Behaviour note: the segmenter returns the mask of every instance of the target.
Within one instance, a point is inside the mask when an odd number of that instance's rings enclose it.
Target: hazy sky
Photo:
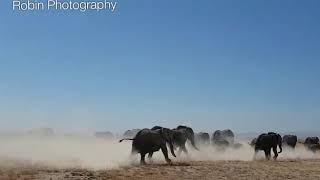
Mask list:
[[[193,0],[176,1],[170,0],[155,1],[145,0],[119,0],[116,12],[88,12],[84,13],[68,11],[38,12],[12,12],[11,7],[11,0],[0,0],[0,130],[26,129],[47,126],[62,130],[70,129],[75,131],[88,130],[110,130],[121,131],[130,128],[150,127],[157,124],[172,127],[181,124],[191,125],[196,130],[212,131],[216,129],[231,128],[238,132],[253,131],[318,131],[320,127],[320,0],[248,0],[244,1],[214,0],[197,1]]]

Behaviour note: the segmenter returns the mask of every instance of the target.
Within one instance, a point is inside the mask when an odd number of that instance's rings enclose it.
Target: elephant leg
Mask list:
[[[153,163],[152,162],[152,160],[153,152],[152,152],[148,154],[148,158],[149,162]]]
[[[168,153],[166,145],[162,146],[161,145],[161,149],[166,161],[166,162],[170,164],[171,162],[171,161],[168,156]]]
[[[273,147],[274,157],[273,156],[274,160],[276,160],[278,156],[277,147],[275,147],[277,146]]]
[[[145,165],[146,164],[145,159],[145,157],[146,153],[140,153],[141,157],[140,163],[143,165]]]
[[[265,156],[267,160],[268,156],[267,150],[264,150]]]
[[[270,149],[266,149],[265,151],[266,159],[269,160],[270,160],[271,154],[271,147]]]
[[[152,152],[148,154],[148,158],[151,159],[153,155],[153,152]]]

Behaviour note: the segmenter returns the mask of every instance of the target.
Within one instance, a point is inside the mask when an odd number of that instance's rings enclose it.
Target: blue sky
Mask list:
[[[173,127],[179,124],[191,125],[197,131],[212,131],[216,129],[231,128],[238,132],[255,131],[318,131],[320,126],[320,13],[318,0],[299,1],[295,0],[249,0],[245,1],[213,0],[196,1],[192,0],[178,1],[120,0],[115,13],[105,12],[89,12],[83,13],[71,11],[15,12],[11,11],[11,0],[0,1],[0,130],[28,129],[40,126],[47,126],[62,130],[100,130],[109,129],[121,132],[129,128],[150,127],[154,125]]]

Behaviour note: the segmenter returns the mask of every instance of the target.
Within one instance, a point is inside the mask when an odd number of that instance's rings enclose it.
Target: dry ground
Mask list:
[[[320,160],[311,160],[290,160],[268,161],[261,160],[257,161],[208,161],[176,162],[171,166],[161,163],[155,163],[143,166],[139,165],[126,166],[119,169],[109,170],[95,170],[79,169],[75,168],[71,169],[58,169],[50,168],[35,164],[31,165],[25,164],[13,167],[7,167],[0,168],[0,179],[41,179],[56,180],[65,179],[69,180],[92,179],[92,180],[99,179],[150,179],[154,180],[159,179],[199,179],[241,179],[245,180],[250,179],[306,179],[311,180],[320,179]]]

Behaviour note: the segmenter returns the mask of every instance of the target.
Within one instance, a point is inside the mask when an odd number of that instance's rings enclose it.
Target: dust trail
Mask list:
[[[71,168],[75,167],[79,168],[98,169],[110,169],[139,163],[139,154],[130,159],[129,157],[131,150],[131,141],[127,141],[122,143],[118,143],[118,138],[108,140],[85,136],[81,136],[67,137],[63,136],[59,137],[43,137],[43,138],[27,136],[14,136],[10,137],[0,137],[0,142],[1,146],[0,151],[0,166],[14,166],[18,164],[25,163],[35,165],[39,164],[59,168]],[[254,153],[253,148],[249,146],[247,142],[242,142],[243,146],[237,149],[233,148],[226,148],[225,151],[210,145],[206,146],[200,146],[200,151],[193,150],[190,146],[186,147],[189,151],[189,155],[181,154],[178,158],[174,158],[170,153],[169,155],[173,162],[182,161],[209,161],[226,160],[249,161],[253,160]],[[301,145],[298,146],[295,150],[284,148],[284,152],[279,155],[279,160],[292,159],[310,159],[319,158],[319,155],[308,151]],[[153,162],[165,163],[164,158],[161,151],[154,153]],[[263,159],[265,155],[260,151],[258,158]]]
[[[3,138],[3,136],[0,140],[1,147],[0,152],[0,165],[7,165],[8,160],[10,160],[9,162],[40,164],[61,168],[75,167],[99,169],[112,168],[116,168],[119,166],[128,164],[128,158],[131,148],[129,144],[124,143],[122,144],[118,143],[117,139],[105,140],[92,137],[45,137],[41,138],[37,137],[9,137]]]
[[[201,151],[197,151],[193,150],[190,146],[191,151],[189,156],[184,156],[184,158],[194,160],[204,161],[209,160],[227,160],[246,161],[250,161],[254,160],[254,155],[255,155],[253,147],[250,146],[247,141],[241,141],[242,146],[239,148],[227,148],[223,149],[209,145],[205,146],[200,146]],[[311,159],[315,159],[320,158],[319,154],[317,152],[316,154],[312,152],[307,150],[302,144],[298,144],[296,148],[294,149],[287,147],[283,147],[283,152],[278,155],[279,160],[290,160]],[[256,157],[258,159],[263,159],[265,158],[264,153],[263,151],[259,151]],[[272,151],[272,155],[273,157],[273,153]]]

